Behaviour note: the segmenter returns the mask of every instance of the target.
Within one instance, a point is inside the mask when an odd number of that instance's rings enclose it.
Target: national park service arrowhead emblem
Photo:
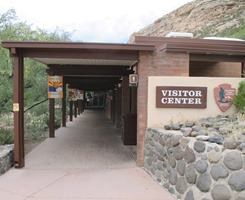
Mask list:
[[[231,107],[233,98],[235,94],[236,90],[235,88],[232,88],[230,84],[224,83],[226,84],[221,84],[214,88],[214,96],[216,103],[221,111],[224,112],[228,110]]]

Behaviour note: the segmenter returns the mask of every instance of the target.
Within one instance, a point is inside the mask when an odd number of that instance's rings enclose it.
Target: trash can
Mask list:
[[[123,117],[122,132],[122,136],[123,144],[126,145],[136,145],[137,143],[137,114],[127,113],[129,114],[124,115]]]

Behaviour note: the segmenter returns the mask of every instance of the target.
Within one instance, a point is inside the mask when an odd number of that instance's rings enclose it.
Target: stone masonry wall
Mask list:
[[[178,130],[153,129],[149,128],[146,132],[144,154],[145,152],[144,166],[146,171],[152,175],[152,177],[164,187],[178,199],[189,200],[245,200],[245,154],[238,148],[233,148],[231,143],[229,148],[224,148],[223,144],[217,144],[216,141],[203,141],[204,135],[200,141],[198,137],[192,137],[185,134]]]
[[[12,167],[14,163],[13,154],[13,145],[1,145],[0,148],[0,175],[5,173],[8,169]]]

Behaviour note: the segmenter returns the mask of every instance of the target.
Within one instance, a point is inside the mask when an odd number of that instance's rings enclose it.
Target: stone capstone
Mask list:
[[[194,152],[191,148],[187,146],[184,153],[184,158],[187,163],[191,163],[195,161],[196,157]]]
[[[196,161],[195,165],[196,169],[199,173],[205,173],[207,171],[208,165],[207,161],[203,160],[200,160]]]
[[[219,185],[215,185],[211,192],[211,194],[214,200],[230,200],[231,198],[231,194],[229,189],[226,185],[220,184]]]
[[[227,153],[226,152],[223,163],[224,161],[225,166],[231,170],[238,170],[242,168],[242,161],[243,161],[242,159],[241,152],[236,151],[232,151]]]
[[[222,178],[226,178],[229,174],[228,170],[221,164],[216,164],[212,166],[210,173],[213,179],[217,181],[218,179]]]
[[[208,173],[204,173],[204,174],[199,175],[196,182],[196,186],[198,187],[200,191],[204,192],[208,192],[210,189],[212,181],[209,174]]]
[[[184,177],[179,177],[177,180],[176,189],[180,194],[184,194],[188,187],[188,186]]]
[[[199,153],[201,153],[205,151],[205,147],[206,147],[205,143],[200,141],[196,141],[194,144],[194,148],[196,152],[197,151]]]
[[[202,135],[198,135],[196,138],[197,140],[202,141],[208,141],[209,137],[210,136]]]
[[[186,121],[185,124],[186,127],[193,127],[195,124],[195,122],[191,121]]]
[[[167,130],[171,130],[171,126],[167,124],[168,125],[164,125],[164,129]]]
[[[173,123],[175,124],[171,124],[171,129],[174,130],[180,130],[181,128],[181,124],[179,123]]]
[[[223,144],[224,140],[224,137],[220,135],[217,134],[217,135],[210,136],[208,140],[208,141],[212,143]]]
[[[201,126],[197,125],[196,125],[192,127],[193,131],[199,132],[202,128]]]
[[[245,189],[245,172],[243,169],[242,171],[234,172],[230,177],[228,181],[228,183],[232,189],[233,189],[237,191],[244,191]]]
[[[183,200],[195,200],[194,195],[192,190],[189,190],[186,194],[185,199]]]
[[[196,173],[194,164],[191,164],[187,166],[185,171],[185,175],[187,182],[191,184],[195,184],[197,176],[197,173]]]
[[[177,173],[178,171],[179,175],[183,176],[185,172],[186,164],[184,160],[181,160],[177,162],[177,168],[176,166],[177,169]]]

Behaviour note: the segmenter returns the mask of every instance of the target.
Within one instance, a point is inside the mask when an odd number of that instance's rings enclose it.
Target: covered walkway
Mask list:
[[[16,169],[12,169],[4,175],[0,177],[0,199],[17,200],[89,200],[172,200],[173,199],[168,192],[164,191],[143,169],[136,167],[135,158],[136,154],[133,146],[124,146],[121,141],[120,134],[120,129],[114,128],[112,122],[105,118],[104,112],[99,110],[96,111],[88,110],[83,114],[71,123],[68,123],[66,128],[59,129],[56,133],[56,138],[49,138],[46,140],[30,153],[26,156],[26,166],[22,170]]]

